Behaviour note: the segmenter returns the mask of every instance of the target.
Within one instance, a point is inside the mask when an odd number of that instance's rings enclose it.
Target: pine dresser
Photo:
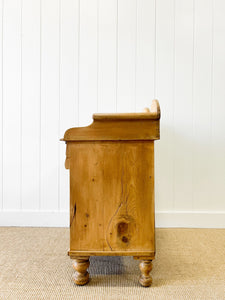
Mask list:
[[[89,256],[131,256],[135,259],[140,260],[140,276],[139,281],[141,285],[146,287],[151,285],[152,281],[150,274],[152,267],[152,261],[155,256],[155,224],[154,201],[154,141],[160,139],[160,108],[157,100],[153,100],[150,109],[146,108],[142,113],[112,113],[102,114],[98,113],[93,115],[93,123],[86,127],[71,128],[66,131],[62,140],[66,142],[66,156],[65,167],[70,170],[70,247],[68,254],[74,261],[73,265],[75,272],[73,276],[74,282],[78,285],[83,285],[89,282],[89,274],[87,270],[90,263]]]

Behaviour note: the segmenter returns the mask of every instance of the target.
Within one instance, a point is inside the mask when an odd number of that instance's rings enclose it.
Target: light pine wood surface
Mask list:
[[[144,286],[150,286],[153,280],[149,274],[152,268],[151,261],[155,255],[155,224],[154,201],[154,140],[159,139],[159,130],[160,108],[157,100],[153,100],[150,110],[146,108],[143,113],[93,114],[93,124],[87,127],[67,129],[63,139],[67,144],[65,167],[70,170],[70,249],[68,253],[71,258],[75,259],[74,268],[76,272],[73,278],[76,284],[83,285],[90,281],[87,269],[89,265],[89,255],[131,255],[136,259],[141,260],[140,266],[141,274],[139,282]]]

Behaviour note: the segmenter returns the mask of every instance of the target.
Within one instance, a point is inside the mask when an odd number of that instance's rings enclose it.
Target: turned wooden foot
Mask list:
[[[141,269],[141,274],[139,280],[140,284],[145,287],[147,287],[151,286],[152,282],[152,278],[149,273],[152,269],[152,261],[150,260],[142,260],[139,265],[140,271]]]
[[[73,267],[74,268],[76,272],[74,273],[73,278],[74,282],[78,285],[84,285],[88,283],[89,279],[89,274],[87,271],[88,268],[90,264],[89,259],[89,257],[85,258],[79,258],[79,257],[74,260]]]

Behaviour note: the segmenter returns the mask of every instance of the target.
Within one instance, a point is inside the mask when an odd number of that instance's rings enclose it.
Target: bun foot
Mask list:
[[[147,287],[151,286],[152,282],[152,278],[149,274],[152,269],[152,261],[150,260],[142,260],[139,265],[140,271],[141,269],[141,274],[139,280],[139,282],[142,286]]]
[[[88,283],[89,281],[89,274],[87,271],[87,270],[90,264],[89,259],[90,258],[77,258],[74,260],[73,267],[75,270],[75,274],[74,272],[73,278],[74,282],[78,285],[84,285]]]

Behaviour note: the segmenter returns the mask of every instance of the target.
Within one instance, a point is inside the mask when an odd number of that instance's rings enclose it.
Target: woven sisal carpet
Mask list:
[[[81,287],[75,286],[71,278],[73,273],[70,259],[66,254],[69,243],[69,228],[2,228],[0,230],[0,299],[119,299],[216,299],[225,299],[225,230],[221,229],[156,229],[157,253],[152,272],[153,284],[151,288],[143,288],[138,283],[139,270],[137,261],[130,257],[92,257],[89,272],[92,278],[88,285]]]

